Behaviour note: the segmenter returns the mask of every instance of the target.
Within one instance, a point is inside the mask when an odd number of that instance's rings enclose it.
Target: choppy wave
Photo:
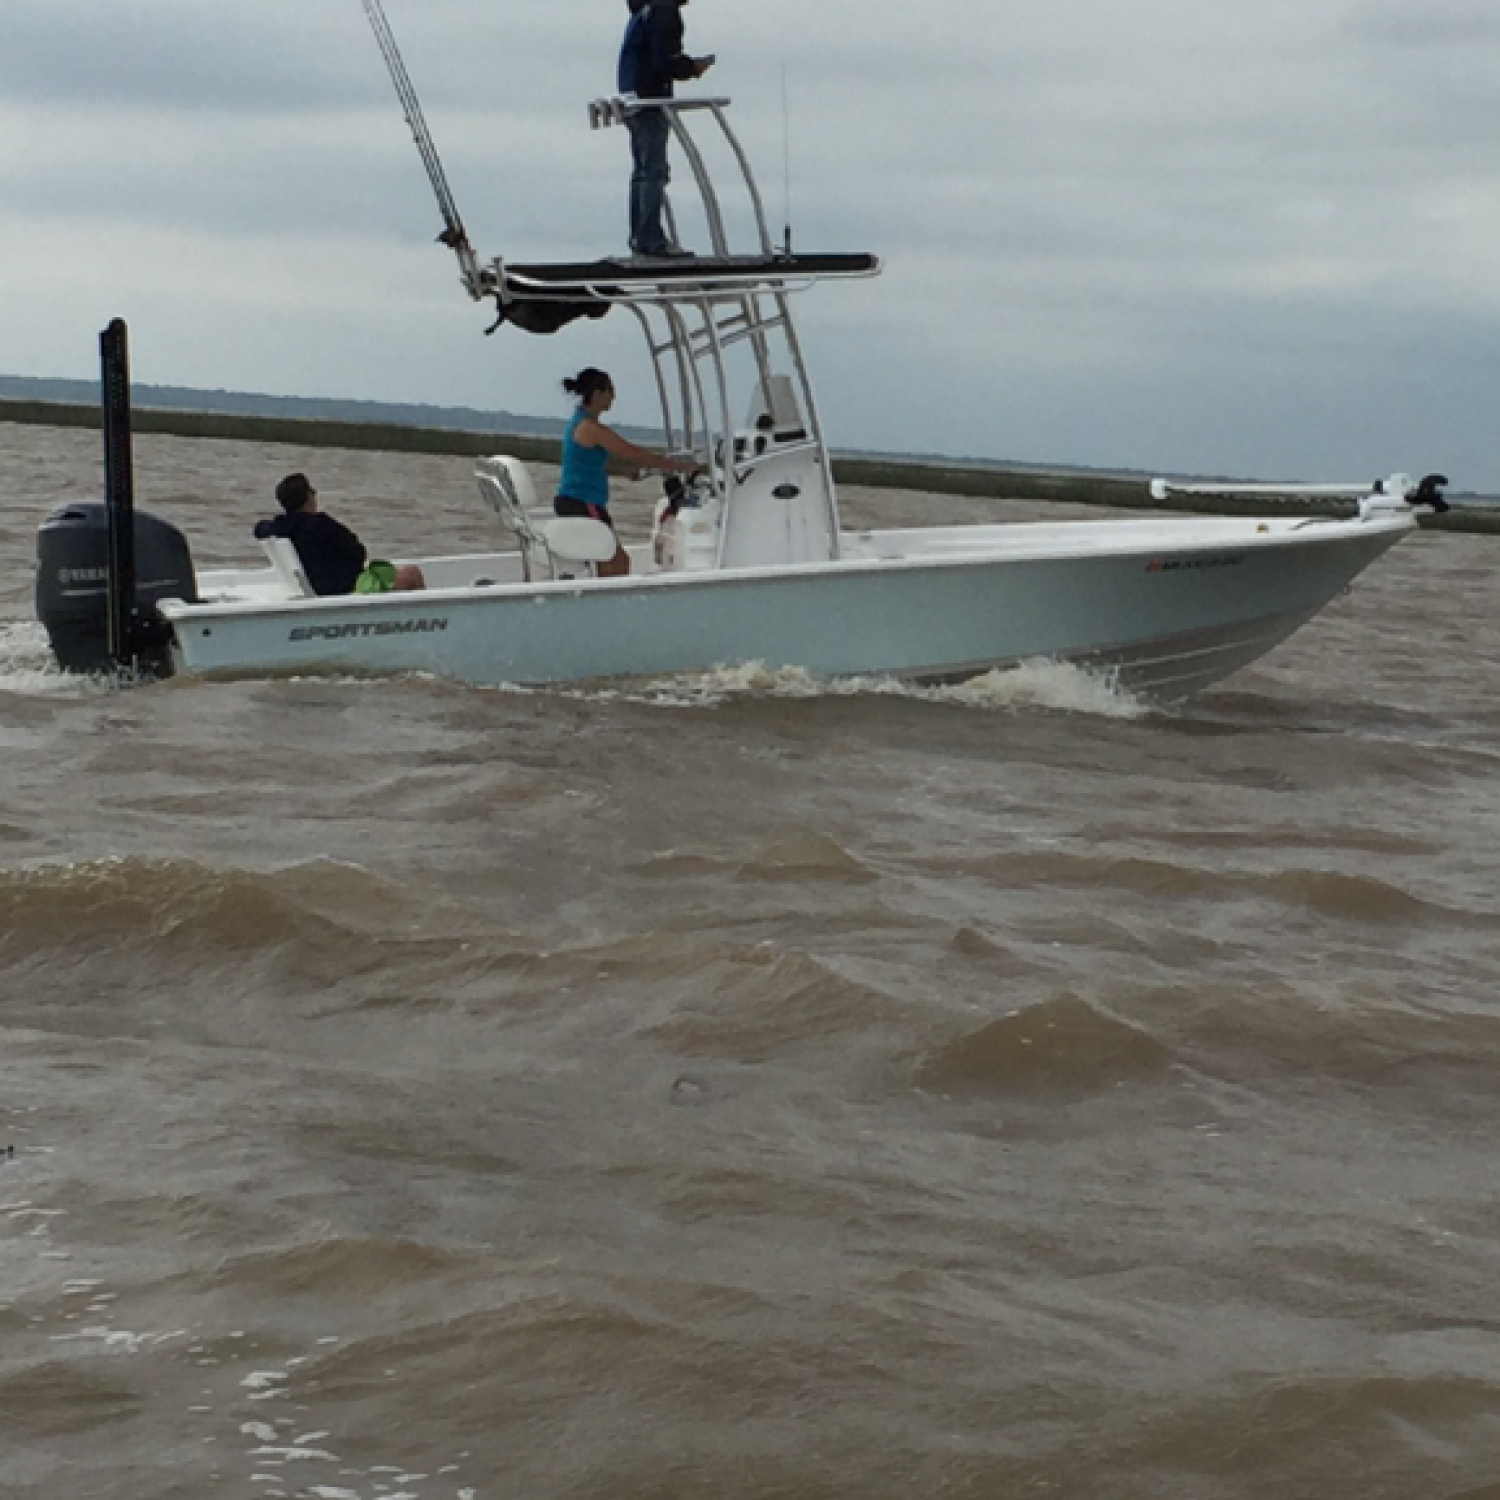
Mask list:
[[[105,1370],[84,1368],[75,1360],[59,1360],[0,1375],[0,1409],[32,1435],[54,1440],[105,1429],[137,1417],[148,1399],[129,1382]]]
[[[373,942],[394,937],[420,912],[426,939],[473,920],[458,907],[402,890],[358,867],[320,860],[278,871],[217,870],[194,860],[107,859],[74,863],[50,863],[0,872],[0,954],[14,960],[24,954],[65,949],[76,961],[91,952],[115,955],[133,947],[169,963],[184,947],[221,953],[226,965],[249,953],[293,940],[313,951],[347,955],[349,967],[357,967]]]
[[[1057,849],[1027,850],[944,859],[943,868],[950,874],[965,866],[995,888],[1096,896],[1107,891],[1120,898],[1151,902],[1166,900],[1215,906],[1226,913],[1236,905],[1300,913],[1336,922],[1419,926],[1438,922],[1465,927],[1486,927],[1500,919],[1494,907],[1446,897],[1439,889],[1408,890],[1400,881],[1403,869],[1395,863],[1379,873],[1322,867],[1267,869],[1251,865],[1241,868],[1207,864],[1201,855],[1191,861]],[[1292,836],[1280,842],[1268,835],[1261,848],[1289,847],[1308,860],[1331,845],[1334,857],[1343,852],[1338,834],[1326,843]],[[1356,839],[1351,846],[1357,855],[1364,846]]]
[[[316,1296],[331,1298],[361,1298],[391,1294],[428,1279],[461,1273],[471,1262],[470,1256],[410,1239],[344,1237],[291,1247],[281,1246],[223,1258],[212,1273],[208,1285],[238,1294],[246,1291],[281,1298]]]
[[[924,1059],[917,1070],[920,1084],[933,1092],[955,1095],[996,1092],[1012,1096],[1040,1090],[1050,1093],[1091,1092],[1124,1083],[1163,1076],[1173,1063],[1172,1051],[1139,1028],[1107,1014],[1075,996],[1063,994],[981,1026],[936,1050]]]
[[[824,834],[803,830],[765,846],[738,867],[739,878],[763,881],[831,881],[857,884],[874,882],[878,876],[839,844]]]
[[[871,986],[838,974],[826,963],[804,953],[757,953],[751,951],[700,964],[680,977],[669,1008],[645,1030],[683,1057],[718,1057],[741,1063],[759,1063],[781,1056],[832,1048],[846,1060],[865,1048],[879,1048],[906,1012],[901,1004]]]
[[[0,873],[0,921],[10,939],[46,942],[62,936],[74,940],[87,931],[113,937],[138,930],[156,941],[190,925],[220,941],[255,943],[299,917],[298,905],[269,878],[239,871],[217,872],[195,861],[165,861],[113,858],[79,863],[48,864]]]
[[[1395,552],[1267,665],[1187,711],[1144,717],[1071,669],[1029,668],[939,690],[764,672],[513,694],[389,678],[177,684],[96,704],[91,684],[54,673],[36,625],[0,626],[0,1224],[0,1494],[103,1500],[425,1500],[1011,1496],[1500,1500],[1493,1117],[1500,1042],[1493,941],[1499,657],[1485,540],[1425,534]],[[471,465],[322,451],[317,475],[395,548],[418,530],[470,548]],[[289,466],[285,451],[145,438],[145,473],[234,555],[246,501]],[[98,435],[13,435],[11,472],[43,441],[92,474]]]

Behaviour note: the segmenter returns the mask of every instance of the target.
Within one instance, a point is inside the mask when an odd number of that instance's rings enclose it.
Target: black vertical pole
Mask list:
[[[102,405],[108,544],[107,578],[108,646],[110,656],[117,668],[131,666],[136,660],[136,573],[128,331],[123,319],[115,319],[101,335]]]

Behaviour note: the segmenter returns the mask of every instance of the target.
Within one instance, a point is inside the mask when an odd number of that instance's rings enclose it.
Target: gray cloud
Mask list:
[[[296,18],[300,11],[280,0],[262,0],[254,9],[142,0],[130,5],[105,5],[86,0],[7,0],[4,47],[0,51],[0,93],[7,101],[57,105],[106,114],[118,108],[210,114],[223,110],[272,112],[316,100],[374,97],[367,79],[340,64],[339,28],[301,23],[282,29],[276,21]]]
[[[1052,0],[1043,8],[974,0],[759,0],[755,8],[700,0],[688,11],[691,44],[722,57],[704,86],[730,93],[778,230],[784,209],[782,79],[790,90],[791,203],[799,245],[879,250],[888,266],[884,281],[812,293],[803,308],[832,437],[844,444],[1151,468],[1340,477],[1435,462],[1474,486],[1500,485],[1486,399],[1500,373],[1500,279],[1489,250],[1500,230],[1500,100],[1491,83],[1500,12],[1467,0],[1260,0]],[[194,0],[7,0],[0,81],[0,191],[10,212],[0,238],[11,296],[0,305],[0,362],[17,373],[85,374],[93,345],[83,319],[131,313],[157,380],[548,410],[558,374],[595,356],[640,369],[627,328],[597,326],[546,342],[477,336],[484,317],[455,288],[426,184],[359,4],[271,0],[231,11]],[[498,7],[487,0],[385,0],[468,223],[487,254],[575,256],[620,248],[626,152],[620,132],[589,133],[582,105],[609,90],[624,4],[605,0]]]

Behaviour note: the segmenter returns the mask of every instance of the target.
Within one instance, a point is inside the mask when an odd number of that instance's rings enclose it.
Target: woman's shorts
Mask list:
[[[586,517],[601,521],[613,528],[613,523],[607,508],[580,501],[560,495],[554,499],[554,510],[557,515],[568,517]]]

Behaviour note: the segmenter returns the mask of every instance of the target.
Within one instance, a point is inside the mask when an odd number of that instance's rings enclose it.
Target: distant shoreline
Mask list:
[[[1246,495],[1229,500],[1176,494],[1164,501],[1152,498],[1147,478],[952,461],[834,454],[835,479],[844,484],[992,498],[1081,504],[1120,509],[1222,514],[1345,514],[1349,505],[1317,500],[1280,501]],[[205,439],[224,439],[358,450],[474,456],[505,452],[527,461],[556,463],[559,439],[551,434],[421,425],[396,421],[355,421],[137,405],[131,414],[135,431]],[[97,404],[0,397],[0,424],[99,429],[101,418]],[[1456,508],[1441,516],[1422,515],[1421,525],[1440,529],[1500,534],[1500,507]]]

